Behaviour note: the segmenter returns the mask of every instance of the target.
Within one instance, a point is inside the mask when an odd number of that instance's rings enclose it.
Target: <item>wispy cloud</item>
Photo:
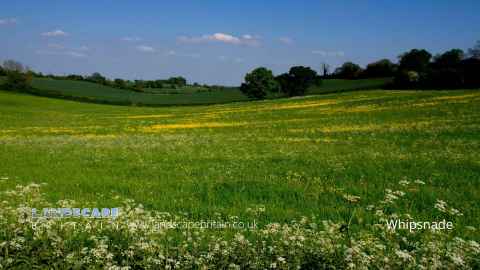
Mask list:
[[[17,23],[17,19],[15,18],[3,18],[1,19],[0,20],[0,25],[13,25]]]
[[[72,51],[65,52],[66,55],[74,57],[87,57],[87,55],[83,53],[73,51]]]
[[[226,56],[222,55],[220,56],[218,56],[218,60],[222,61],[223,62],[227,62],[240,63],[244,63],[245,61],[245,59],[240,57],[230,58]]]
[[[61,30],[57,29],[58,30],[54,30],[49,32],[45,32],[40,35],[48,37],[53,37],[68,36],[69,34]]]
[[[55,43],[50,43],[47,45],[49,48],[61,50],[65,48],[63,45]]]
[[[246,61],[242,58],[235,58],[233,61],[236,63],[242,63]]]
[[[326,57],[344,57],[345,55],[346,54],[342,51],[332,51],[318,50],[314,50],[313,49],[312,54],[314,54]]]
[[[151,53],[156,51],[153,47],[145,45],[138,45],[140,46],[136,46],[136,48],[138,51]]]
[[[130,42],[142,41],[142,38],[138,37],[133,37],[127,36],[125,37],[124,37],[120,40]]]
[[[185,57],[196,58],[200,58],[200,54],[196,53],[184,53],[178,52],[174,50],[170,50],[165,53],[166,56],[172,56]]]
[[[292,45],[294,42],[292,38],[288,37],[281,37],[280,36],[279,41],[282,43],[286,45]]]
[[[89,51],[89,47],[85,46],[81,46],[76,49],[79,51]]]
[[[233,35],[222,33],[215,33],[215,34],[199,36],[200,37],[192,37],[182,36],[178,37],[178,41],[184,43],[196,43],[213,42],[217,42],[236,45],[259,46],[260,44],[259,37],[246,34],[239,37]]]
[[[89,51],[88,47],[84,46],[76,47],[70,47],[57,43],[50,43],[47,45],[48,49],[46,50],[38,50],[37,49],[36,54],[47,55],[68,56],[77,58],[81,58],[89,56],[84,52]]]
[[[48,48],[58,50],[67,50],[80,52],[84,52],[89,51],[89,48],[87,46],[73,47],[67,47],[61,44],[57,43],[49,43],[47,46]]]
[[[83,53],[72,51],[55,51],[41,50],[37,50],[36,53],[42,55],[51,55],[64,56],[68,56],[76,58],[82,58],[87,57],[87,55]]]

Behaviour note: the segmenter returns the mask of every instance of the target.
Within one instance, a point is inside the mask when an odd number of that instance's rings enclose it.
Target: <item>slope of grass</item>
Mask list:
[[[35,93],[39,95],[44,95],[91,102],[124,105],[148,105],[152,106],[171,105],[204,104],[222,103],[229,102],[247,100],[239,91],[231,90],[206,92],[192,91],[186,91],[182,94],[182,89],[176,89],[180,94],[165,94],[152,91],[141,93],[128,90],[118,89],[93,83],[87,82],[64,80],[56,80],[44,78],[34,78],[32,85],[36,90]],[[164,92],[172,91],[175,89],[162,89]]]
[[[175,213],[185,213],[193,219],[205,219],[218,215],[234,215],[246,219],[245,209],[264,205],[266,211],[257,218],[258,223],[289,221],[311,215],[361,227],[367,226],[373,214],[365,212],[353,213],[355,205],[345,199],[345,194],[359,196],[361,205],[366,206],[383,198],[387,188],[395,189],[400,180],[412,181],[419,179],[427,184],[408,197],[408,203],[397,206],[409,211],[417,221],[451,219],[457,227],[480,224],[480,155],[480,92],[472,91],[360,91],[302,98],[208,106],[155,108],[87,104],[4,92],[0,92],[0,179],[0,190],[32,182],[47,182],[47,198],[53,202],[62,199],[73,199],[79,202],[95,202],[99,205],[115,207],[114,194],[133,199],[151,209]],[[462,211],[462,217],[450,217],[432,208],[438,198]],[[478,239],[478,233],[459,230],[454,232]]]

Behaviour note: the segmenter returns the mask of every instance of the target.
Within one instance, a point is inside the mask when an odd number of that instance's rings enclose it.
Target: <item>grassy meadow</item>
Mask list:
[[[263,205],[266,210],[257,221],[263,223],[288,221],[311,215],[338,222],[351,222],[353,227],[366,227],[371,215],[362,212],[351,215],[354,208],[344,195],[359,196],[361,206],[383,199],[385,188],[393,188],[402,180],[412,181],[419,179],[426,183],[423,191],[409,198],[408,210],[420,220],[441,219],[442,214],[431,209],[437,199],[445,200],[462,211],[463,216],[455,220],[455,226],[480,224],[479,192],[480,170],[480,93],[475,91],[361,91],[357,92],[223,105],[156,108],[97,105],[4,92],[0,92],[0,177],[0,188],[4,190],[19,184],[47,182],[47,199],[53,202],[64,199],[115,207],[114,195],[133,199],[149,209],[177,213],[187,213],[193,219],[203,219],[217,215],[247,217],[245,209]],[[457,229],[458,234],[468,233]],[[478,234],[468,234],[478,239]]]

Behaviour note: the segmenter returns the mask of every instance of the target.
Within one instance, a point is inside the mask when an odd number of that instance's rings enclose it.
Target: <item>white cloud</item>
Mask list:
[[[292,39],[288,37],[280,37],[279,40],[281,43],[288,45],[290,45],[294,43],[293,39]]]
[[[143,52],[147,52],[151,53],[156,51],[153,47],[144,45],[140,45],[136,47],[137,50]]]
[[[238,37],[229,34],[221,33],[216,33],[209,35],[205,35],[198,37],[192,37],[182,36],[178,37],[178,42],[189,43],[193,43],[214,42],[218,42],[236,45],[260,46],[259,37],[253,36],[248,34]]]
[[[135,37],[130,37],[126,36],[128,37],[123,37],[121,40],[129,42],[134,42],[143,40],[141,39],[143,38]]]
[[[0,19],[0,25],[13,25],[17,23],[17,19],[15,18],[2,18],[4,19]]]
[[[58,30],[49,31],[51,32],[46,32],[41,34],[42,36],[51,37],[68,36],[68,33],[65,32],[61,30],[57,29]]]
[[[332,51],[318,50],[314,50],[313,49],[312,54],[322,55],[320,56],[329,57],[344,57],[345,55],[346,54],[342,51]]]

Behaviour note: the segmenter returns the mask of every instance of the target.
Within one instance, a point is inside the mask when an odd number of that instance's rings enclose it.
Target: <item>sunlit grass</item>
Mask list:
[[[222,105],[188,107],[146,108],[87,104],[0,92],[0,176],[10,177],[0,182],[1,189],[32,182],[48,182],[47,200],[55,201],[65,198],[81,201],[97,201],[108,206],[115,206],[110,194],[118,194],[144,204],[146,208],[161,211],[188,213],[191,218],[206,218],[218,214],[243,216],[245,209],[254,205],[264,205],[268,211],[259,219],[265,223],[286,221],[312,215],[340,222],[349,221],[351,214],[351,207],[336,190],[340,189],[361,199],[360,203],[366,205],[383,197],[385,189],[403,179],[420,179],[428,184],[427,191],[413,200],[410,211],[421,219],[437,219],[431,208],[436,199],[443,199],[465,213],[455,221],[457,225],[480,225],[479,191],[480,171],[480,94],[474,91],[362,91],[360,92]],[[362,220],[352,220],[355,226],[364,227],[366,217]]]

